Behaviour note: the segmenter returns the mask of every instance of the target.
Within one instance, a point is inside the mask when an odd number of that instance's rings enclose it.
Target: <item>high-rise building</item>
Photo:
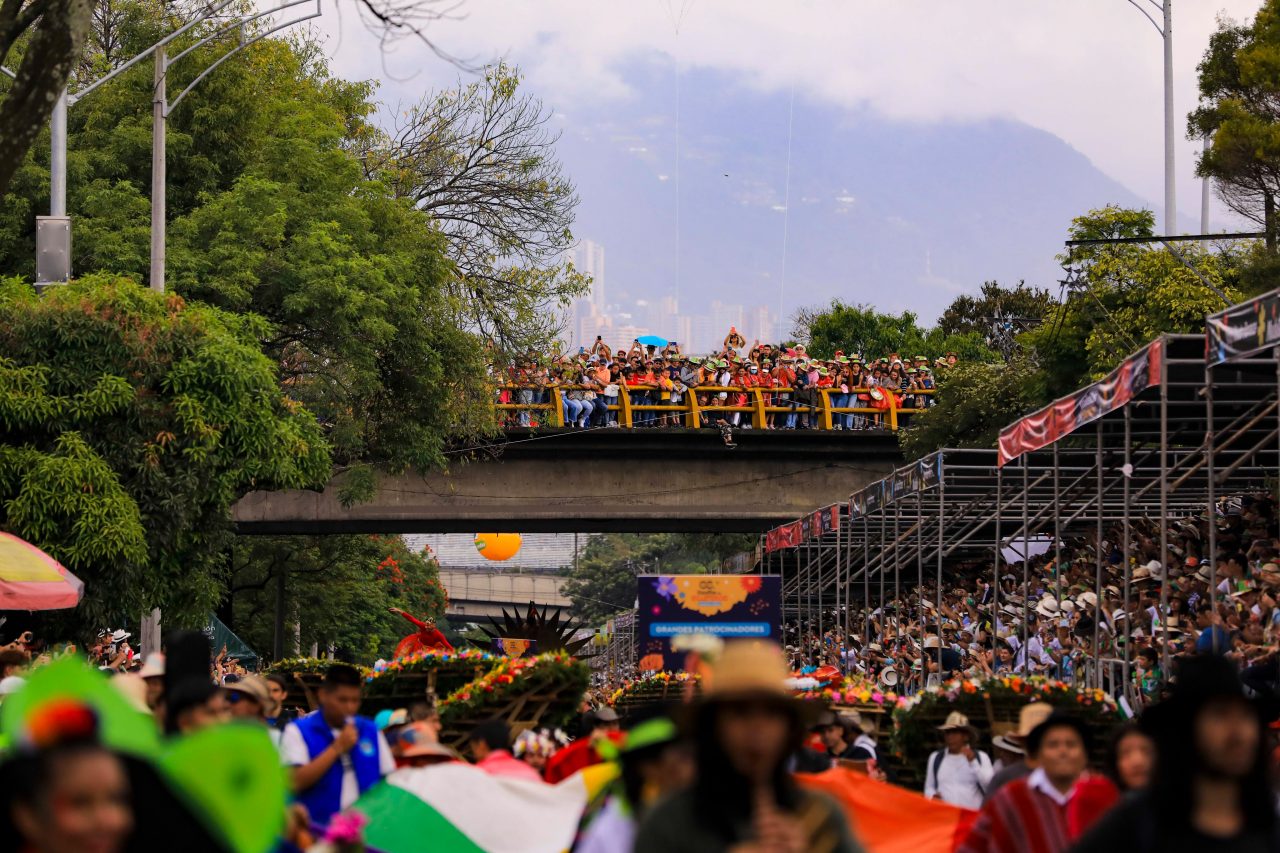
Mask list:
[[[580,242],[572,251],[573,262],[578,271],[587,275],[592,279],[590,291],[586,297],[593,305],[598,313],[604,314],[606,309],[605,270],[605,251],[603,246],[589,239]]]

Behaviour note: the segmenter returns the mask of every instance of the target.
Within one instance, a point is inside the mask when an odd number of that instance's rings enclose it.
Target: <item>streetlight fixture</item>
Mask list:
[[[222,0],[203,10],[194,18],[108,73],[73,93],[66,89],[60,94],[51,116],[50,216],[37,216],[37,286],[63,283],[71,277],[70,261],[71,223],[66,211],[66,182],[67,112],[70,107],[104,84],[153,55],[155,63],[153,108],[151,259],[151,289],[163,292],[165,275],[165,154],[167,117],[180,101],[218,66],[247,47],[283,29],[321,15],[320,0],[286,0],[277,6],[251,14],[233,17],[227,24],[189,46],[169,60],[165,53],[168,45],[197,26],[213,19],[237,0]],[[239,34],[238,43],[203,70],[171,101],[166,96],[166,80],[169,67],[195,50],[232,33]],[[282,12],[302,6],[313,7],[259,32],[246,32],[249,26]],[[8,68],[0,67],[0,72],[15,76]]]
[[[1171,8],[1172,0],[1128,0],[1156,29],[1163,41],[1164,109],[1164,167],[1165,171],[1164,234],[1173,235],[1177,233],[1177,222],[1175,180],[1175,147],[1173,97],[1172,15]],[[1147,3],[1161,14],[1163,23],[1159,23],[1142,4]]]

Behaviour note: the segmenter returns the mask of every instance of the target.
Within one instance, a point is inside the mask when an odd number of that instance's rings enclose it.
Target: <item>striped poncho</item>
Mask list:
[[[959,848],[959,853],[1059,853],[1068,849],[1119,797],[1114,785],[1104,777],[1085,774],[1077,783],[1068,801],[1061,805],[1047,794],[1029,784],[1030,777],[1016,780],[999,789],[984,805],[969,834]]]

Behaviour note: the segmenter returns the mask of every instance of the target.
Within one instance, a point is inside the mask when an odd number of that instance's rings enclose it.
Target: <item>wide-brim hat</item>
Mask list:
[[[783,707],[792,713],[803,724],[820,709],[816,703],[807,703],[795,698],[787,686],[787,681],[791,676],[783,651],[779,646],[769,641],[749,639],[738,639],[727,642],[719,658],[704,676],[702,682],[702,697],[694,714],[702,713],[721,704],[739,701],[762,701]]]
[[[976,743],[979,737],[978,729],[970,723],[969,717],[960,712],[956,711],[952,711],[947,717],[942,725],[937,726],[937,730],[944,734],[949,731],[964,731],[969,734],[971,741]]]
[[[131,633],[122,629],[114,631],[111,635],[110,638],[113,643],[119,643],[131,637]]]
[[[426,756],[437,756],[450,759],[461,760],[460,756],[452,749],[438,742],[435,733],[425,722],[420,721],[409,724],[399,731],[396,737],[398,750],[401,757],[408,758]]]
[[[1049,596],[1047,596],[1035,606],[1035,611],[1041,615],[1047,617],[1055,617],[1061,614],[1061,608],[1057,600]]]
[[[265,680],[256,675],[246,674],[233,683],[228,683],[223,686],[225,691],[239,693],[252,697],[262,709],[264,717],[271,718],[278,716],[280,711],[279,703],[272,699],[269,689]]]
[[[897,685],[899,681],[898,673],[894,667],[889,666],[882,669],[878,677],[878,681],[881,685],[893,687]]]
[[[1009,752],[1020,755],[1025,754],[1025,750],[1022,744],[1005,735],[996,735],[992,740],[993,747]]]

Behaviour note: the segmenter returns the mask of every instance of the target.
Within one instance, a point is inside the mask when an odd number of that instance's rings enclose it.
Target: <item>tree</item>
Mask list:
[[[67,85],[79,61],[91,24],[93,0],[6,0],[0,7],[0,66],[4,66],[15,53],[21,55],[13,79],[0,73],[0,181],[0,198],[4,197],[15,172],[50,117],[59,94]]]
[[[1267,253],[1277,253],[1276,197],[1280,187],[1280,0],[1267,0],[1250,26],[1222,19],[1198,68],[1200,97],[1199,107],[1189,115],[1188,134],[1193,138],[1210,137],[1211,146],[1199,156],[1196,174],[1214,179],[1219,197],[1234,211],[1260,224],[1266,233]]]
[[[981,335],[975,332],[948,334],[939,329],[926,330],[919,326],[916,315],[908,310],[897,315],[880,313],[871,305],[850,305],[835,299],[824,309],[802,308],[795,315],[793,334],[806,343],[809,353],[827,359],[838,349],[848,355],[859,354],[866,358],[886,356],[894,352],[906,357],[922,354],[934,356],[954,351],[963,360],[992,358],[993,354],[982,341]]]
[[[1043,376],[1025,353],[1018,353],[1008,363],[962,362],[947,370],[945,381],[939,384],[933,407],[912,417],[909,427],[899,433],[900,445],[907,459],[916,459],[943,448],[993,448],[1002,428],[1047,402],[1043,384]]]
[[[998,352],[1007,360],[1011,357],[1016,337],[1023,332],[1040,324],[1054,303],[1052,296],[1047,290],[1029,287],[1022,280],[1013,288],[1002,287],[997,281],[983,282],[979,296],[964,295],[957,297],[938,320],[937,329],[944,335],[979,334],[988,347]]]
[[[1177,249],[1190,268],[1169,249],[1142,242],[1078,246],[1060,259],[1069,267],[1070,292],[1066,303],[1051,305],[1041,324],[1021,334],[1007,364],[976,364],[963,361],[944,375],[931,410],[914,416],[910,427],[899,433],[901,447],[913,459],[945,447],[993,447],[1001,429],[1022,416],[1110,372],[1123,359],[1162,333],[1202,332],[1205,315],[1224,307],[1221,299],[1201,278],[1237,302],[1241,265],[1250,259],[1250,248],[1232,243],[1215,250],[1193,245]],[[1152,212],[1108,206],[1073,219],[1068,237],[1081,240],[1151,237],[1155,226]]]
[[[461,321],[507,352],[545,347],[557,331],[557,311],[586,289],[588,282],[563,256],[574,244],[571,229],[579,197],[554,153],[558,134],[548,130],[552,113],[537,99],[521,92],[519,70],[501,62],[485,69],[480,80],[426,96],[415,106],[397,113],[395,126],[372,139],[363,156],[367,177],[386,181],[393,191],[430,215],[444,237],[457,274],[448,278],[451,302]]]
[[[369,664],[378,658],[389,658],[399,640],[413,631],[411,624],[387,609],[395,606],[420,618],[443,619],[448,598],[439,578],[439,565],[429,553],[409,550],[400,536],[339,535],[299,537],[242,537],[234,546],[233,567],[228,593],[234,614],[234,626],[243,640],[263,654],[274,648],[277,607],[284,635],[280,638],[284,656],[290,656],[296,642],[305,655],[313,643],[323,650],[334,649],[341,657]]]
[[[0,460],[0,526],[43,548],[86,581],[86,594],[74,628],[120,623],[158,605],[175,624],[200,625],[222,594],[231,503],[253,488],[312,488],[326,481],[330,463],[327,444],[314,418],[281,392],[275,366],[257,348],[263,322],[149,291],[126,279],[98,274],[38,296],[15,278],[0,282]]]
[[[565,572],[569,579],[564,588],[565,594],[574,600],[573,613],[588,624],[596,624],[619,612],[633,607],[637,591],[636,577],[643,574],[698,574],[718,570],[721,559],[754,546],[754,537],[728,534],[615,534],[611,533],[592,538],[584,548],[576,569]]]
[[[20,57],[13,80],[0,73],[0,199],[6,195],[13,175],[48,122],[59,93],[74,82],[74,72],[88,70],[81,65],[86,41],[96,25],[98,32],[109,32],[121,19],[112,8],[118,0],[8,0],[0,5],[0,67],[11,62],[13,56]],[[366,25],[379,32],[386,42],[412,35],[440,58],[456,61],[426,34],[429,25],[451,17],[460,4],[457,0],[359,0],[354,6]],[[179,0],[150,7],[155,15],[165,14],[178,21],[164,29],[166,33],[208,8],[198,0]]]
[[[366,120],[374,110],[372,86],[332,78],[318,45],[301,38],[291,41],[267,38],[219,68],[170,115],[170,152],[184,164],[170,173],[169,286],[186,298],[266,319],[261,347],[281,368],[289,395],[312,411],[326,430],[335,464],[353,470],[352,498],[372,488],[371,467],[429,469],[445,464],[444,445],[488,434],[494,425],[481,338],[461,329],[449,304],[453,267],[446,253],[447,244],[426,215],[365,176],[353,149],[375,130]],[[79,271],[106,270],[145,280],[149,268],[150,70],[141,67],[127,72],[72,111],[69,208],[76,221],[75,266]],[[35,214],[47,192],[47,171],[31,157],[15,179],[14,205],[0,205],[0,264],[19,275],[32,274]],[[131,55],[149,43],[162,23],[148,6],[117,21],[111,35],[117,55]],[[174,68],[175,86],[219,56],[226,46],[209,46]],[[107,55],[106,35],[88,54],[95,61]]]
[[[1138,243],[1076,247],[1061,260],[1073,266],[1074,281],[1068,301],[1054,307],[1042,325],[1026,333],[1019,341],[1030,348],[1045,375],[1047,392],[1054,398],[1105,375],[1128,355],[1162,333],[1201,332],[1206,315],[1225,307],[1222,298],[1204,284],[1203,278],[1235,302],[1241,297],[1236,285],[1246,248],[1231,244],[1216,250],[1191,243],[1176,250],[1191,268],[1169,249]],[[1151,236],[1154,226],[1154,214],[1110,206],[1074,219],[1069,233],[1072,239],[1097,239]]]

